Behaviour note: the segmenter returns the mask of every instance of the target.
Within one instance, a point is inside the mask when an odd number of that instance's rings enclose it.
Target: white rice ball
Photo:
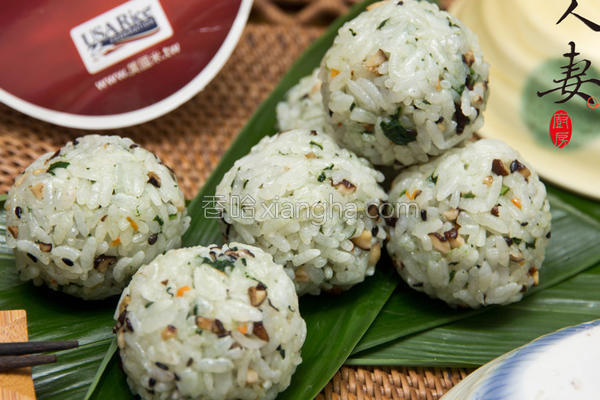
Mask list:
[[[318,77],[320,68],[315,68],[311,74],[301,79],[298,84],[291,88],[287,93],[284,100],[278,104],[276,108],[278,130],[283,131],[294,129],[308,129],[320,131],[326,133],[332,133],[332,128],[329,124],[323,105],[320,88],[322,83]]]
[[[493,304],[505,304],[518,301],[529,287],[538,284],[538,272],[542,265],[550,235],[551,216],[544,186],[531,166],[524,161],[520,154],[504,143],[496,140],[481,140],[450,151],[429,163],[406,170],[397,177],[390,193],[390,201],[395,207],[398,219],[391,231],[387,248],[402,278],[412,287],[455,306],[478,307]]]
[[[117,339],[123,367],[127,374],[130,388],[144,399],[273,399],[289,385],[291,377],[301,360],[300,351],[306,336],[306,326],[298,310],[298,299],[291,281],[280,266],[274,263],[271,256],[256,247],[233,243],[222,247],[216,245],[172,250],[139,269],[123,293],[115,315]]]
[[[255,245],[272,254],[276,263],[283,264],[289,276],[294,280],[298,293],[318,294],[322,290],[341,290],[363,281],[365,277],[373,274],[386,235],[384,222],[379,216],[379,206],[387,197],[378,183],[383,180],[383,175],[372,168],[367,161],[338,146],[330,136],[313,130],[293,130],[262,139],[245,157],[238,160],[216,188],[217,208],[221,211],[224,230],[228,239]]]
[[[378,3],[341,27],[333,44],[322,60],[320,78],[323,82],[322,89],[324,107],[329,114],[338,140],[342,145],[369,159],[374,165],[388,165],[407,166],[427,161],[430,155],[438,155],[472,136],[483,124],[482,112],[487,102],[488,65],[484,61],[476,36],[458,20],[427,1],[407,0],[401,1],[395,0]]]
[[[133,143],[130,139],[111,136],[88,135],[68,143],[54,154],[48,153],[37,159],[16,180],[8,195],[6,202],[8,234],[7,243],[15,252],[17,269],[21,279],[39,285],[43,283],[53,289],[86,299],[99,299],[120,293],[138,267],[165,251],[180,246],[181,237],[189,225],[190,218],[186,216],[184,197],[173,172],[153,154]]]

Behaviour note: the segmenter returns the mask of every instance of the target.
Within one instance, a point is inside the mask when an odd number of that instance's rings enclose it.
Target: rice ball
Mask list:
[[[286,272],[294,281],[299,294],[319,294],[321,290],[344,290],[372,275],[380,255],[382,243],[386,236],[385,224],[379,216],[379,205],[388,197],[378,183],[383,180],[383,175],[372,168],[367,161],[338,146],[330,136],[313,130],[293,130],[262,139],[246,156],[238,160],[225,175],[216,190],[217,204],[225,234],[228,239],[258,246],[272,255],[276,263],[284,265]]]
[[[270,255],[257,248],[236,243],[220,247],[216,245],[172,250],[139,269],[122,295],[115,315],[117,340],[123,367],[127,375],[130,388],[144,399],[273,399],[289,385],[291,377],[301,360],[300,351],[306,336],[306,326],[298,310],[298,299],[291,281],[280,265],[275,264]]]
[[[529,164],[513,149],[500,140],[481,140],[450,151],[429,163],[407,169],[394,180],[389,201],[394,205],[398,219],[391,231],[387,248],[401,277],[413,288],[440,299],[453,306],[477,307],[495,304],[505,304],[518,301],[529,287],[538,284],[540,270],[550,236],[551,218],[545,187]]]
[[[311,74],[303,78],[287,92],[284,101],[278,103],[276,108],[278,129],[284,131],[294,129],[312,129],[326,133],[330,133],[332,130],[323,107],[322,97],[320,89],[322,84],[318,76],[319,68],[315,68]]]
[[[5,204],[8,230],[7,243],[15,252],[17,270],[21,279],[38,285],[45,284],[52,289],[86,299],[99,299],[119,294],[137,269],[163,252],[181,245],[181,237],[191,221],[186,215],[184,197],[173,172],[154,155],[127,138],[112,136],[87,135],[68,143],[53,154],[47,153],[36,160],[18,177],[10,190]]]
[[[427,161],[430,156],[440,154],[472,136],[483,124],[482,114],[487,100],[488,65],[484,61],[476,36],[456,18],[427,1],[408,0],[400,1],[395,0],[376,3],[369,9],[341,27],[333,44],[322,60],[320,78],[323,82],[322,89],[323,102],[340,144],[367,158],[375,165],[407,166]]]

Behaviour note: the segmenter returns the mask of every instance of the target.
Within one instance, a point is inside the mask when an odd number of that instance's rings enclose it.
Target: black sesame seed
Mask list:
[[[169,368],[166,364],[159,362],[155,362],[155,365],[159,368],[165,370],[169,370]]]
[[[509,237],[504,237],[504,239],[507,245],[510,246],[513,244],[513,240]]]
[[[178,374],[174,373],[174,377],[175,381],[180,381],[180,378]]]
[[[155,244],[157,240],[159,234],[155,233],[151,235],[150,235],[148,239],[148,244],[151,245]]]
[[[377,236],[378,232],[379,232],[379,228],[378,226],[374,226],[371,231],[373,237]]]
[[[33,255],[31,253],[27,253],[27,256],[35,263],[37,263],[38,259]]]
[[[73,261],[67,258],[62,258],[63,263],[70,267],[74,265]]]
[[[524,222],[520,224],[520,225],[524,227],[528,225],[528,222]]]
[[[194,358],[189,358],[186,364],[187,367],[188,365],[188,367],[192,365],[194,360],[192,359]]]
[[[139,147],[139,145],[138,145],[134,143],[135,144],[132,144],[128,147],[131,149],[133,149]]]
[[[151,387],[155,386],[156,382],[156,380],[155,379],[151,377],[150,379],[149,377],[148,385]]]
[[[427,219],[427,212],[426,210],[422,210],[420,211],[421,219],[424,221],[428,220]]]
[[[551,231],[550,231],[546,234],[546,238],[550,239],[551,237]]]
[[[22,208],[18,206],[15,209],[15,214],[20,220],[22,213]]]

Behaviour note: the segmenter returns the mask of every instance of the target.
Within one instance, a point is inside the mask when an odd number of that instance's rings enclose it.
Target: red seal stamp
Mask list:
[[[567,112],[563,110],[559,110],[553,114],[552,118],[550,122],[550,137],[553,143],[556,147],[561,148],[565,147],[570,141],[572,134],[572,122]]]

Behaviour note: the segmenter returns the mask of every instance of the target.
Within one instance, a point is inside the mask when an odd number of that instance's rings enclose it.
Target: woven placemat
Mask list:
[[[352,0],[316,0],[317,7],[308,0],[266,0],[258,2],[252,20],[270,23],[249,23],[234,53],[223,69],[204,91],[174,111],[156,120],[138,126],[99,133],[127,136],[155,153],[168,165],[176,170],[186,198],[192,198],[214,168],[233,139],[258,106],[268,95],[292,63],[308,45],[323,32],[323,22],[346,10]],[[386,399],[424,400],[439,399],[443,394],[467,375],[468,370],[429,368],[367,368],[343,367],[317,398],[321,400]],[[24,170],[34,159],[47,152],[54,151],[68,141],[91,132],[60,127],[36,120],[0,104],[0,194],[8,191],[16,175]],[[295,5],[297,14],[310,7],[301,24],[283,24],[272,11],[276,8],[290,16],[289,4]]]

